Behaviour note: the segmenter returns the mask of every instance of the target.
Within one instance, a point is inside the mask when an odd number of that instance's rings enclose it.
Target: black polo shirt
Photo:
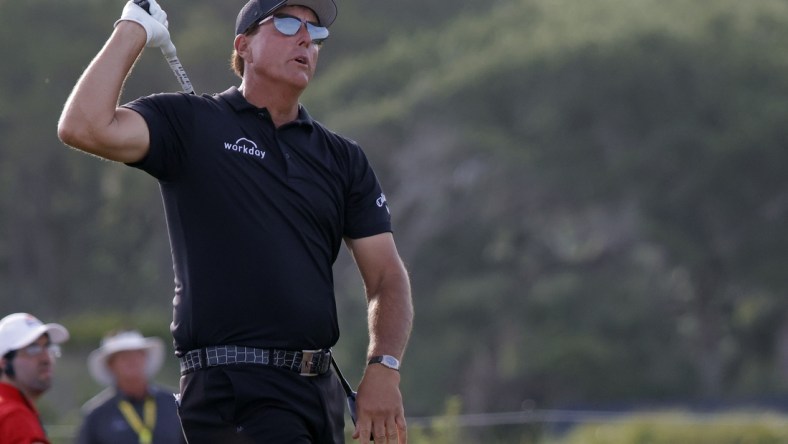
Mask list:
[[[178,352],[207,346],[228,344],[289,349],[314,349],[334,346],[339,336],[333,285],[332,267],[344,237],[360,238],[391,231],[389,211],[378,180],[358,144],[326,129],[299,106],[298,119],[276,129],[267,111],[249,104],[235,86],[220,94],[197,96],[178,93],[147,96],[125,105],[143,116],[150,130],[150,150],[145,159],[133,165],[159,179],[172,250],[175,278],[174,318],[171,327]]]

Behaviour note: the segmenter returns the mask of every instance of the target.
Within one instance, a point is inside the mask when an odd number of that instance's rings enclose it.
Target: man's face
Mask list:
[[[18,350],[13,361],[13,366],[15,374],[13,380],[18,388],[24,392],[36,397],[41,395],[51,387],[54,368],[55,358],[49,349],[50,343],[48,335],[44,334],[31,344],[24,348]]]
[[[128,350],[114,353],[109,358],[107,364],[110,371],[113,375],[118,383],[131,382],[138,382],[146,380],[145,372],[147,360],[147,352],[144,350]]]
[[[254,76],[262,76],[264,81],[286,84],[299,89],[305,89],[315,72],[319,51],[319,46],[313,43],[306,27],[302,25],[298,32],[292,36],[285,35],[276,29],[272,20],[268,20],[248,35],[249,56],[244,58],[250,63],[246,69],[251,70]],[[276,14],[286,14],[300,19],[304,21],[317,22],[317,17],[311,9],[300,6],[286,6],[278,10]]]

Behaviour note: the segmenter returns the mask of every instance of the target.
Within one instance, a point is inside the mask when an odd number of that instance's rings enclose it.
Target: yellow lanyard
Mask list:
[[[156,405],[153,397],[147,397],[145,401],[143,409],[144,421],[140,418],[133,406],[127,400],[121,400],[118,405],[120,410],[127,422],[132,428],[138,436],[140,444],[152,444],[152,434],[155,426],[156,418]]]

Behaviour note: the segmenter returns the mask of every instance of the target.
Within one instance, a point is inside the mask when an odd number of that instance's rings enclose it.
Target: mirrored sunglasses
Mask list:
[[[52,358],[59,358],[61,355],[61,349],[59,345],[55,344],[48,344],[44,345],[36,344],[32,344],[19,350],[23,354],[31,357],[40,356],[45,350]]]
[[[275,14],[264,19],[257,24],[262,25],[266,22],[272,20],[275,28],[281,33],[287,36],[293,36],[297,34],[301,28],[303,23],[306,27],[313,44],[320,45],[329,37],[329,30],[325,27],[313,22],[302,20],[299,18],[285,14]]]

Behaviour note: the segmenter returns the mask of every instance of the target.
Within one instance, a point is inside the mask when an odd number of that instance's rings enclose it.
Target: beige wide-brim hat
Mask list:
[[[147,379],[153,378],[161,368],[164,360],[164,345],[161,339],[153,337],[144,338],[138,331],[125,331],[103,339],[100,348],[91,352],[88,358],[88,368],[91,375],[99,384],[107,386],[114,384],[115,380],[107,365],[108,359],[112,354],[123,351],[140,350],[147,350],[147,359],[145,371]]]

